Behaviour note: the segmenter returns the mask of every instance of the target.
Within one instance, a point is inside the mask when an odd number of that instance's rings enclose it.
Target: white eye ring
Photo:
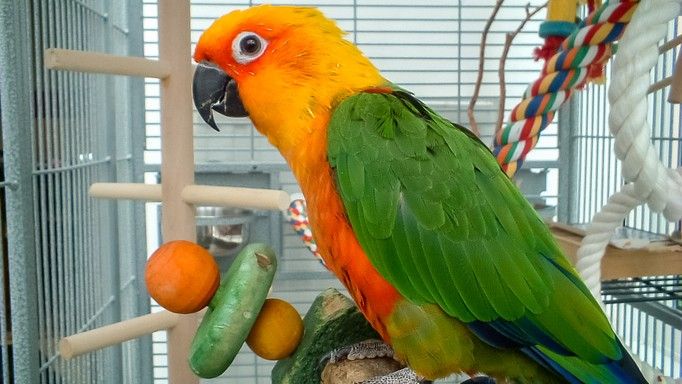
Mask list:
[[[232,42],[232,55],[236,62],[240,64],[246,64],[255,60],[263,54],[267,46],[267,41],[257,34],[249,31],[245,31],[238,34]]]

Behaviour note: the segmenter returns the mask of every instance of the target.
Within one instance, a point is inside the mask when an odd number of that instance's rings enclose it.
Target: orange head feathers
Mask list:
[[[239,100],[257,128],[286,156],[287,148],[295,143],[299,145],[301,140],[315,128],[315,121],[325,117],[339,100],[359,90],[377,86],[386,83],[378,71],[362,53],[351,43],[344,39],[344,32],[331,20],[327,18],[316,8],[263,5],[232,12],[218,19],[203,33],[197,45],[194,58],[198,63],[209,63],[211,71],[222,70],[227,76],[220,92],[215,87],[211,97],[197,94],[197,75],[195,75],[195,102],[205,120],[212,120],[211,109],[224,113],[230,96],[229,82],[235,83],[239,94],[231,96]]]
[[[282,6],[262,5],[242,10],[236,10],[219,18],[201,35],[195,51],[194,58],[197,62],[210,61],[225,69],[231,77],[237,78],[244,73],[256,71],[265,61],[276,61],[284,65],[305,64],[301,58],[301,53],[307,53],[316,48],[320,48],[317,44],[324,43],[325,37],[333,41],[338,41],[344,34],[333,21],[329,20],[318,10],[314,8]],[[239,59],[239,52],[235,52],[235,48],[242,48],[234,44],[236,36],[249,31],[259,36],[267,45],[257,60],[247,61]]]

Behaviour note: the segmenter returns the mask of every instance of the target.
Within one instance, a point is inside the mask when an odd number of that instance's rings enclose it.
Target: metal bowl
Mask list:
[[[197,243],[204,247],[215,257],[223,257],[232,256],[239,252],[248,242],[249,236],[250,223],[253,219],[253,211],[235,208],[213,207],[196,207],[197,231]]]

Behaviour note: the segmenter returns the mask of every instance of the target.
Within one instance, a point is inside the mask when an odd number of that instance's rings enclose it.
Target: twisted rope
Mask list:
[[[608,200],[607,204],[594,217],[578,251],[577,269],[593,294],[599,299],[601,287],[601,260],[615,228],[619,227],[632,209],[646,202],[653,212],[662,212],[667,220],[674,221],[682,218],[682,178],[677,171],[669,169],[662,164],[650,139],[650,128],[647,122],[647,91],[650,81],[650,71],[658,61],[657,43],[666,37],[668,23],[680,13],[680,0],[643,1],[632,19],[619,44],[619,50],[613,62],[612,79],[608,94],[611,107],[609,117],[609,127],[615,138],[615,152],[618,159],[622,161],[622,171],[624,179],[630,182]]]
[[[306,210],[306,204],[304,198],[297,198],[292,200],[286,214],[287,219],[292,226],[297,235],[299,235],[304,244],[313,255],[325,266],[324,262],[319,252],[311,230],[309,226],[308,216]]]
[[[546,62],[539,78],[526,89],[523,100],[512,109],[509,122],[498,133],[495,138],[494,153],[502,168],[508,176],[512,177],[530,150],[537,144],[540,134],[552,121],[556,110],[568,99],[573,91],[583,86],[593,65],[599,65],[611,56],[611,43],[619,38],[637,6],[638,1],[607,2],[589,15],[571,35],[564,40],[560,50]]]
[[[615,229],[621,226],[623,220],[628,214],[633,209],[641,204],[640,200],[634,196],[634,186],[631,184],[626,184],[622,190],[611,196],[608,200],[606,205],[593,218],[586,231],[586,235],[583,239],[577,253],[576,268],[587,286],[595,297],[600,301],[601,285],[601,262],[605,249],[611,238]]]

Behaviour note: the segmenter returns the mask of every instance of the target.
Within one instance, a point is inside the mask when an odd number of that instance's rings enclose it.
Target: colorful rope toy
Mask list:
[[[502,168],[508,176],[512,177],[532,148],[537,144],[540,132],[546,128],[553,119],[555,111],[570,97],[573,91],[582,87],[589,78],[589,73],[594,72],[593,65],[601,66],[612,54],[611,44],[620,37],[638,5],[638,1],[623,1],[606,3],[590,14],[569,37],[564,40],[559,51],[547,60],[539,78],[529,86],[524,95],[524,99],[512,109],[510,120],[495,137],[494,153]]]
[[[323,265],[325,265],[323,260],[317,249],[317,246],[313,237],[312,232],[309,226],[308,217],[306,211],[305,199],[300,198],[293,199],[287,211],[287,218],[289,222],[293,227],[294,231],[300,236],[304,244]]]
[[[547,60],[557,53],[563,40],[573,32],[577,27],[576,21],[577,1],[554,0],[550,0],[547,6],[547,20],[540,25],[539,31],[539,35],[545,39],[544,45],[534,50],[534,56],[536,60],[542,59]]]

